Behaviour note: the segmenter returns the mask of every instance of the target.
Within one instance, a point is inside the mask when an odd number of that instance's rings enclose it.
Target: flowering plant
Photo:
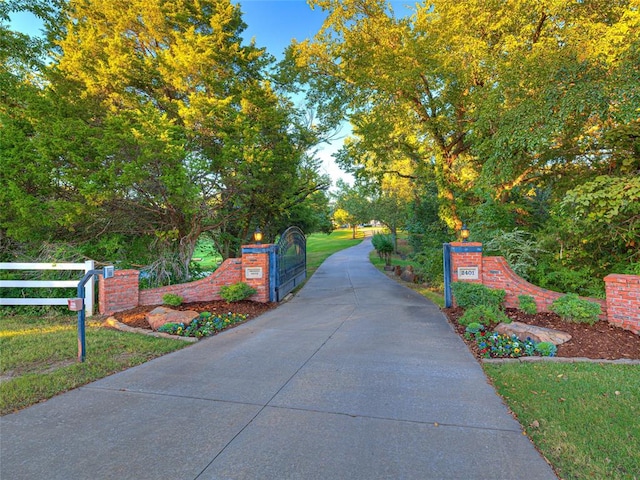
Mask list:
[[[475,339],[481,355],[485,358],[493,358],[503,357],[516,358],[526,356],[534,355],[535,351],[535,343],[529,338],[523,341],[519,340],[516,335],[509,336],[509,335],[495,333],[488,333],[484,331],[480,331],[475,334]]]
[[[188,326],[183,323],[168,323],[158,328],[158,331],[174,335],[185,336],[200,338],[213,335],[218,332],[223,330],[233,325],[245,321],[248,315],[232,313],[218,314],[214,315],[210,312],[202,312],[199,316],[191,322]]]

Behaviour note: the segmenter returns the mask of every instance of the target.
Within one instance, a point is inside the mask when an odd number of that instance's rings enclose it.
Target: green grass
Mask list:
[[[350,247],[359,244],[368,233],[370,229],[358,229],[357,238],[353,239],[353,233],[351,229],[341,229],[333,231],[330,235],[319,233],[312,234],[307,237],[307,245],[306,249],[307,257],[307,279],[311,276],[328,256],[339,251]]]
[[[212,240],[204,235],[201,235],[198,240],[196,246],[193,256],[194,261],[203,271],[215,270],[222,261],[222,256],[217,251]]]
[[[640,479],[640,366],[590,363],[561,363],[537,362],[528,363],[484,364],[485,370],[534,443],[555,468],[560,477],[566,480],[594,478],[627,479]]]
[[[88,320],[86,331],[86,362],[77,362],[77,316],[38,317],[17,316],[0,318],[0,350],[2,354],[0,366],[0,416],[50,398],[58,394],[189,345],[183,341],[123,332],[103,328],[98,324]]]

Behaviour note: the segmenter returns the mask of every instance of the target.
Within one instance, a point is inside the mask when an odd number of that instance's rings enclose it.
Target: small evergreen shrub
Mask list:
[[[511,321],[497,306],[479,305],[467,309],[463,315],[458,321],[462,326],[469,326],[474,323],[478,323],[487,327],[491,327],[500,323],[511,323]]]
[[[257,292],[257,290],[243,282],[238,282],[231,285],[225,285],[220,287],[220,297],[224,300],[228,302],[237,302],[246,299],[251,296]]]
[[[457,305],[463,308],[468,308],[478,306],[491,306],[497,309],[501,308],[505,300],[506,292],[501,289],[491,289],[481,284],[465,282],[452,282],[452,291]]]
[[[537,306],[535,300],[532,296],[526,295],[518,295],[519,305],[519,309],[527,314],[535,315],[537,312]]]
[[[177,294],[167,293],[162,296],[163,304],[171,306],[178,306],[182,304],[183,300],[183,298]]]
[[[386,265],[390,265],[391,256],[394,250],[394,243],[391,237],[388,235],[377,233],[372,236],[372,244],[378,254],[380,258],[384,260]]]
[[[535,351],[542,356],[546,356],[551,357],[556,355],[557,349],[556,345],[549,342],[540,342],[535,345]]]
[[[558,298],[551,305],[550,310],[561,316],[563,320],[578,323],[585,323],[592,325],[597,322],[601,313],[601,308],[600,304],[580,298],[577,294],[571,293]]]

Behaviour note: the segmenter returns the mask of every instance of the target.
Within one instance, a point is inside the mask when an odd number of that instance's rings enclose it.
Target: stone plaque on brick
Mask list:
[[[259,279],[263,278],[263,268],[261,267],[249,267],[245,268],[245,278],[248,279]]]
[[[459,280],[476,280],[479,278],[478,267],[458,267],[457,275]]]

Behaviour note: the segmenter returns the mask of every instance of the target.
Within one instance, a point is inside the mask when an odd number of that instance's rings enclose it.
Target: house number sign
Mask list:
[[[479,277],[478,271],[478,267],[458,267],[457,275],[459,280],[477,280]]]
[[[263,268],[261,267],[249,267],[245,268],[245,278],[248,279],[259,279],[263,278]]]

